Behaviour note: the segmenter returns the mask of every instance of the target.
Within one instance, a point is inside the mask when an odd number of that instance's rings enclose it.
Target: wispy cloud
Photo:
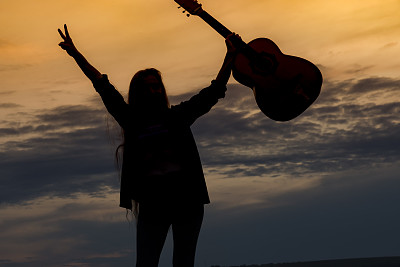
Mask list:
[[[0,109],[9,109],[14,108],[21,107],[21,105],[14,103],[0,103]]]
[[[32,64],[0,64],[0,72],[5,71],[15,71],[23,69],[30,67],[32,67]]]
[[[5,47],[12,46],[12,44],[8,41],[4,39],[0,39],[0,49]]]

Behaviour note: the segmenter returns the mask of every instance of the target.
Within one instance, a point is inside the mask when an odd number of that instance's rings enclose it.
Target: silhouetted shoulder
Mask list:
[[[93,85],[95,89],[100,95],[105,106],[108,111],[116,120],[122,128],[126,128],[128,126],[129,118],[131,112],[129,112],[129,105],[125,101],[123,97],[109,81],[107,74],[103,74],[101,78],[94,81]]]

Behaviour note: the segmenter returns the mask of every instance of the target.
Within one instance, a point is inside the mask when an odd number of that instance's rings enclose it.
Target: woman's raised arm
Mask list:
[[[64,50],[72,57],[73,57],[78,65],[86,76],[93,82],[94,82],[102,78],[102,74],[86,60],[86,58],[78,51],[73,42],[72,39],[69,34],[68,29],[66,24],[64,24],[64,28],[65,34],[61,31],[63,30],[58,29],[58,31],[60,35],[64,41],[59,43],[59,46]]]

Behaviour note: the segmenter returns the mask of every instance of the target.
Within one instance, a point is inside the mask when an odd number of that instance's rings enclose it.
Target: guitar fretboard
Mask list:
[[[206,12],[207,11],[202,10],[202,12],[197,15],[200,17],[208,24],[213,28],[220,34],[225,38],[230,34],[232,33],[232,32]]]

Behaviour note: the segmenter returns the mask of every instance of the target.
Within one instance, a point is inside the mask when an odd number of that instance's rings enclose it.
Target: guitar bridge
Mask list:
[[[302,74],[298,74],[293,80],[293,84],[295,84],[295,89],[294,87],[293,93],[304,98],[307,102],[310,101],[310,97],[308,96],[300,82],[303,77],[303,75]]]

